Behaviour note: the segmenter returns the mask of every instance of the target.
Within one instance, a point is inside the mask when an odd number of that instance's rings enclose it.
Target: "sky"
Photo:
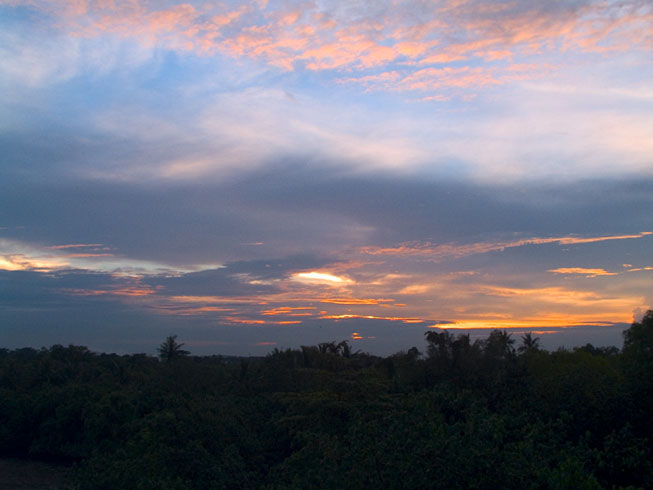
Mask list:
[[[483,339],[493,328],[506,329],[515,338],[532,331],[546,348],[621,345],[623,330],[653,305],[653,4],[647,0],[589,0],[285,1],[0,0],[0,348],[80,344],[97,351],[152,354],[167,335],[176,334],[193,354],[265,355],[268,351],[347,339],[354,349],[384,355],[414,347],[424,350],[424,332],[439,328]]]

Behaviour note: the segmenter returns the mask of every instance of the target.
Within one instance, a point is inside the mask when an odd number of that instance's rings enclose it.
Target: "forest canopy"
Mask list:
[[[275,350],[262,359],[189,355],[171,335],[158,348],[159,356],[100,354],[81,346],[55,346],[45,349],[0,349],[0,455],[54,461],[73,465],[76,484],[81,489],[275,489],[288,488],[583,489],[653,489],[653,404],[653,310],[625,331],[623,349],[587,346],[546,352],[531,333],[518,338],[498,329],[482,340],[435,330],[426,331],[423,353],[416,347],[384,358],[354,351],[347,342],[329,342],[297,349]]]

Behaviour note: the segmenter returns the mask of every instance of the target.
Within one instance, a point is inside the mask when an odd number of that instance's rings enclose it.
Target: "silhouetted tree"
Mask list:
[[[653,357],[653,310],[648,310],[640,322],[634,322],[629,329],[624,332],[624,341],[623,352],[629,355],[634,355],[642,358],[642,360],[651,360]]]
[[[452,358],[454,366],[458,367],[465,362],[465,360],[471,357],[471,353],[473,346],[471,342],[471,338],[469,334],[464,335],[460,334],[462,335],[457,336],[456,340],[451,343],[451,350]]]
[[[335,344],[337,343],[333,341],[329,342],[326,342],[318,344],[318,349],[321,354],[338,354],[339,344]]]
[[[623,371],[626,377],[631,395],[640,412],[639,419],[646,426],[648,431],[653,431],[653,420],[649,417],[653,410],[653,398],[651,394],[653,390],[653,310],[649,310],[644,316],[641,322],[635,322],[624,333],[624,344],[622,354]]]
[[[345,358],[350,358],[352,354],[351,348],[346,340],[342,340],[337,346],[338,352]]]
[[[172,335],[167,337],[165,341],[158,347],[159,356],[162,360],[166,362],[170,362],[181,357],[189,356],[190,352],[182,349],[184,344],[182,342],[181,344],[176,342],[177,335]]]
[[[80,346],[9,350],[0,348],[0,456],[40,458],[76,463],[75,488],[125,490],[159,488],[190,490],[257,488],[378,488],[491,489],[653,489],[653,311],[626,331],[623,351],[589,345],[552,352],[537,348],[537,340],[528,335],[514,342],[506,332],[494,331],[485,341],[430,328],[424,359],[415,347],[385,358],[352,351],[356,343],[331,342],[299,349],[274,350],[266,358],[226,356],[193,357],[192,361],[165,363],[150,355],[95,354]],[[157,351],[165,361],[188,355],[174,336],[169,336]],[[521,345],[517,357],[513,343]]]
[[[484,349],[485,354],[488,358],[498,360],[511,358],[515,352],[513,345],[515,340],[505,331],[501,331],[497,329],[492,332],[491,333],[485,342]]]
[[[454,339],[453,336],[446,330],[442,332],[430,331],[425,332],[425,337],[428,344],[427,349],[428,358],[437,359],[446,364],[451,356],[451,346]]]
[[[535,351],[539,350],[539,338],[533,336],[531,332],[528,332],[522,336],[522,343],[518,350],[521,353]]]
[[[653,368],[653,310],[649,310],[644,316],[641,322],[635,322],[624,333],[623,360],[626,373],[632,377],[632,379],[642,381],[647,380],[653,384],[653,376],[651,375]]]

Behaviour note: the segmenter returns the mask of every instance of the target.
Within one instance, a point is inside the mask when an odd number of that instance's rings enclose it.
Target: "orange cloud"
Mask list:
[[[412,284],[402,288],[399,292],[399,294],[406,295],[421,295],[426,293],[432,289],[433,285],[429,284]]]
[[[560,327],[576,325],[611,325],[615,323],[630,323],[632,320],[629,313],[646,304],[645,297],[635,296],[626,291],[619,293],[614,289],[603,291],[599,289],[575,289],[557,286],[539,287],[535,288],[510,286],[505,284],[466,284],[460,287],[454,283],[438,290],[438,301],[432,308],[425,304],[418,310],[423,318],[433,317],[451,319],[455,324],[440,325],[436,324],[431,328],[509,328]]]
[[[617,275],[617,273],[612,272],[608,272],[603,269],[595,269],[575,267],[573,268],[561,268],[549,270],[551,272],[558,274],[575,274],[586,275],[587,277],[604,276],[608,276]]]
[[[191,316],[198,315],[202,315],[208,313],[215,313],[230,312],[235,311],[231,308],[224,308],[213,306],[206,306],[186,308],[182,307],[174,307],[166,305],[161,306],[157,306],[156,309],[162,311],[167,314],[172,315]]]
[[[262,311],[262,315],[267,316],[285,315],[290,316],[312,316],[312,313],[298,313],[295,311],[308,310],[314,310],[316,307],[279,307],[271,309]]]
[[[517,296],[535,297],[540,298],[545,298],[549,301],[560,302],[570,302],[575,304],[579,302],[595,301],[599,301],[603,299],[598,293],[587,291],[570,290],[558,287],[536,288],[515,288],[495,286],[485,286],[484,288],[487,294],[506,297]]]
[[[323,303],[327,303],[343,305],[377,305],[383,303],[393,302],[395,300],[389,299],[371,299],[341,298],[331,298],[329,299],[325,299],[319,300]]]
[[[224,303],[235,304],[239,303],[256,304],[261,304],[261,299],[257,298],[251,298],[215,296],[201,296],[183,295],[181,296],[169,296],[167,299],[174,302],[187,303]]]
[[[426,321],[420,318],[410,317],[391,317],[368,315],[342,314],[337,315],[324,315],[319,318],[324,319],[331,319],[335,320],[346,319],[371,319],[378,320],[399,321],[403,323],[423,323]]]
[[[547,318],[542,318],[510,321],[494,320],[490,319],[486,320],[481,320],[457,321],[451,324],[445,324],[437,325],[437,328],[444,329],[505,329],[522,328],[555,327],[559,328],[590,325],[595,326],[611,326],[615,322],[598,319],[598,317],[590,318],[586,316],[579,316],[571,315],[566,317],[562,316]],[[547,333],[554,333],[554,331],[548,331]],[[542,330],[540,333],[546,333]]]
[[[653,232],[640,232],[639,234],[625,235],[616,235],[597,237],[582,238],[576,237],[567,237],[556,239],[541,239],[543,240],[558,241],[562,244],[579,244],[590,243],[613,240],[635,239],[650,235],[653,235]],[[538,242],[541,243],[546,243],[544,242]]]
[[[534,317],[536,322],[545,319],[550,322],[554,320],[567,323],[573,321],[579,324],[583,323],[596,324],[603,322],[629,322],[630,317],[628,313],[641,306],[644,302],[644,298],[626,295],[605,294],[597,291],[576,290],[559,287],[529,288],[515,288],[500,286],[481,286],[478,291],[487,299],[486,303],[488,310],[500,308],[502,312],[496,319],[500,321],[523,321],[530,317]],[[490,310],[480,314],[458,319],[473,321],[493,319]],[[551,315],[551,311],[557,312]]]
[[[262,325],[267,323],[267,322],[263,320],[244,319],[231,316],[228,316],[223,318],[224,321],[235,324],[241,324]]]

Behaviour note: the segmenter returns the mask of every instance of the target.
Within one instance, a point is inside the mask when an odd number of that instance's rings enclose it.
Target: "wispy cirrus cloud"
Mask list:
[[[430,93],[444,89],[460,87],[466,88],[505,83],[515,77],[528,78],[540,73],[549,54],[597,53],[606,54],[632,49],[648,49],[652,46],[649,28],[653,13],[650,4],[641,0],[622,4],[592,1],[543,3],[523,1],[490,3],[479,1],[410,2],[406,1],[351,5],[334,2],[313,2],[181,3],[163,6],[157,2],[134,0],[61,2],[44,0],[20,3],[57,18],[60,26],[72,35],[84,38],[111,35],[135,39],[144,44],[203,55],[223,54],[231,57],[256,60],[284,70],[332,71],[353,73],[342,81],[362,83],[372,88]],[[5,5],[16,6],[18,2],[4,0]]]
[[[109,248],[103,247],[103,244],[96,243],[94,244],[71,244],[55,245],[47,247],[54,250],[75,249],[88,249],[90,248],[95,250],[100,249],[106,250]]]
[[[480,242],[468,244],[447,244],[437,245],[426,243],[411,243],[399,245],[395,247],[381,247],[375,246],[363,247],[359,248],[360,253],[368,255],[409,256],[417,256],[428,257],[434,260],[441,260],[445,258],[455,258],[478,254],[482,254],[530,245],[544,245],[548,244],[575,245],[595,243],[607,241],[636,239],[652,235],[653,232],[642,232],[638,234],[585,237],[570,236],[560,237],[528,238],[509,241],[485,242]],[[566,273],[570,273],[571,269],[565,269]],[[553,272],[561,272],[561,268]],[[573,269],[577,272],[582,269]]]

